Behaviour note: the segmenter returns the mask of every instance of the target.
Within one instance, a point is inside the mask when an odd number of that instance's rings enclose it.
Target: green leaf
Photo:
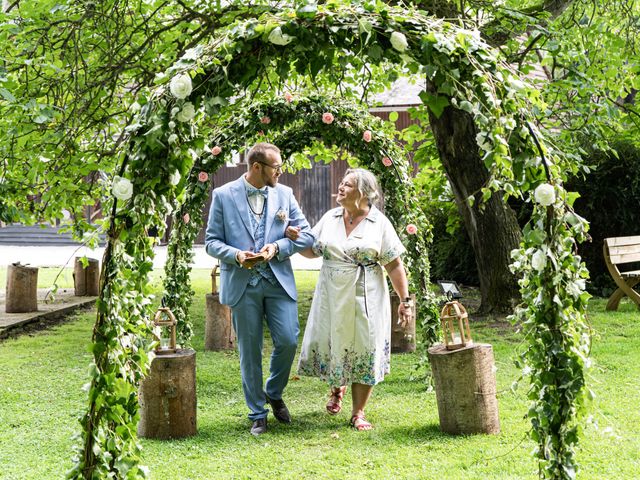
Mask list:
[[[379,61],[382,57],[384,51],[383,50],[380,46],[376,44],[377,45],[371,45],[368,49],[368,55],[371,59],[375,61]]]
[[[6,100],[12,103],[16,101],[15,97],[10,91],[5,88],[0,88],[0,95]]]
[[[394,122],[398,121],[399,115],[397,111],[393,111],[389,113],[389,121]]]
[[[424,104],[428,106],[429,108],[438,119],[441,116],[445,108],[450,105],[449,100],[447,97],[435,95],[423,90],[419,95]]]
[[[299,18],[308,19],[312,19],[316,16],[318,8],[317,3],[312,1],[308,1],[305,5],[301,7],[296,10],[296,16]]]
[[[468,101],[466,100],[464,100],[458,104],[460,109],[469,113],[472,113],[473,109],[473,105]]]

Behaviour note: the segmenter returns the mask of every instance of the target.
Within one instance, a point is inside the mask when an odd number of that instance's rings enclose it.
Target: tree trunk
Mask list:
[[[211,351],[230,350],[234,349],[235,339],[235,334],[233,329],[231,311],[230,307],[220,303],[218,293],[206,294],[205,344],[205,351]]]
[[[196,355],[194,350],[186,349],[171,354],[157,355],[152,361],[149,374],[141,383],[139,391],[140,417],[137,432],[141,437],[158,439],[181,438],[197,434],[196,418],[197,412],[196,385]]]
[[[494,361],[492,346],[488,344],[475,344],[456,350],[448,350],[441,344],[427,350],[433,374],[441,431],[452,434],[470,434],[479,433],[496,434],[500,432]]]
[[[21,313],[37,311],[37,289],[38,267],[30,267],[17,263],[9,265],[7,270],[6,291],[6,298],[5,309],[6,313]]]
[[[411,293],[411,299],[414,305],[413,309],[413,315],[405,328],[398,324],[398,309],[400,301],[400,297],[394,292],[390,292],[391,313],[392,317],[391,322],[391,353],[408,353],[415,352],[416,348],[416,295]]]
[[[86,268],[83,265],[81,261],[81,257],[75,257],[74,270],[73,276],[74,280],[74,291],[76,296],[95,296],[99,295],[100,267],[99,260],[91,258],[88,259],[88,264]]]
[[[475,140],[476,132],[472,117],[467,113],[448,106],[438,119],[429,111],[430,122],[442,163],[452,188],[458,208],[461,214],[473,247],[480,280],[481,298],[480,313],[507,313],[511,311],[513,303],[519,296],[519,291],[515,277],[509,269],[511,251],[518,247],[521,237],[521,232],[514,212],[502,199],[501,193],[493,194],[486,202],[482,202],[481,188],[488,186],[490,175],[482,160]],[[467,199],[471,196],[476,199],[471,206]]]

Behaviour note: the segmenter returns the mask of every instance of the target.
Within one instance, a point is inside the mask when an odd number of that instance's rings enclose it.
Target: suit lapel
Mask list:
[[[246,190],[244,184],[244,180],[241,178],[231,187],[232,197],[237,207],[240,216],[251,237],[255,240],[251,221],[249,215],[248,202],[246,196]]]

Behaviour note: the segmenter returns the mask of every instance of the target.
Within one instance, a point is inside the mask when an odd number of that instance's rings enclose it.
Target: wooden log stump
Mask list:
[[[410,295],[414,305],[412,317],[406,327],[398,326],[398,309],[401,298],[393,291],[390,295],[391,305],[391,353],[408,353],[416,351],[416,299],[414,294]]]
[[[196,418],[196,393],[195,382],[196,358],[195,351],[190,349],[184,349],[171,354],[157,355],[152,361],[149,374],[141,384],[139,393],[140,415],[137,431],[139,436],[149,438],[159,439],[182,438],[195,435],[197,431]]]
[[[37,290],[38,268],[15,263],[8,266],[7,272],[6,289],[6,298],[5,309],[6,313],[23,313],[37,311]]]
[[[205,351],[211,351],[230,350],[235,348],[235,335],[232,324],[231,308],[220,303],[219,296],[216,286],[216,278],[217,266],[214,266],[211,274],[212,280],[212,293],[206,295],[205,335]]]
[[[74,274],[73,272],[75,295],[78,296],[99,296],[100,267],[99,259],[88,258],[88,264],[86,268],[83,265],[81,261],[81,257],[76,257],[74,265]]]
[[[466,434],[481,433],[496,434],[500,431],[492,346],[488,344],[473,344],[457,350],[447,350],[444,345],[436,345],[427,351],[434,379],[441,431],[452,434]]]

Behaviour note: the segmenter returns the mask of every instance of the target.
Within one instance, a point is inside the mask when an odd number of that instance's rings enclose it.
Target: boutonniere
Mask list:
[[[282,209],[280,209],[276,212],[275,217],[275,219],[280,222],[284,223],[288,221],[288,216],[286,211]]]

